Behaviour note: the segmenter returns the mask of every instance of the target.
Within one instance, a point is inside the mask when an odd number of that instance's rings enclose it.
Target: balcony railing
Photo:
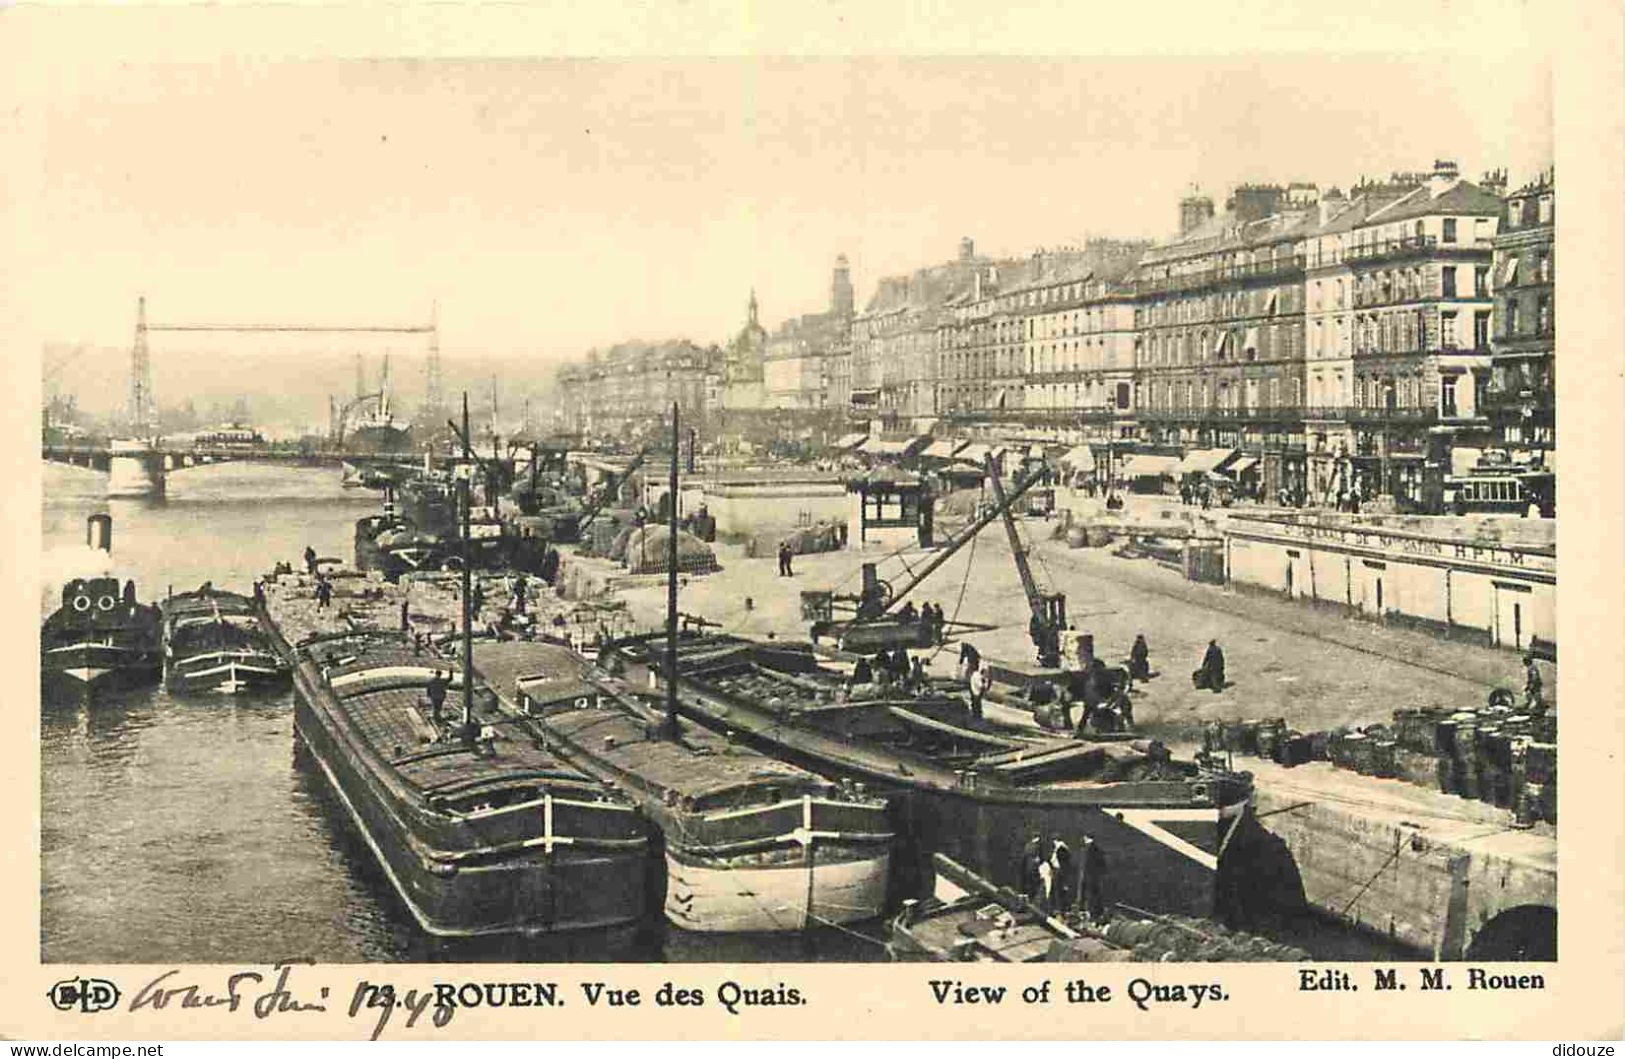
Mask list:
[[[1342,257],[1345,263],[1371,262],[1437,252],[1486,252],[1491,250],[1492,244],[1489,239],[1469,238],[1451,242],[1442,242],[1434,235],[1413,236],[1345,247]]]
[[[1199,422],[1216,421],[1243,423],[1295,422],[1303,420],[1309,411],[1304,405],[1277,405],[1247,407],[1233,407],[1146,407],[1138,410],[1139,417],[1146,420]]]
[[[1289,257],[1240,265],[1226,265],[1191,273],[1135,281],[1136,293],[1143,294],[1194,290],[1222,283],[1268,278],[1288,278],[1301,275],[1304,269],[1304,259],[1300,254]]]

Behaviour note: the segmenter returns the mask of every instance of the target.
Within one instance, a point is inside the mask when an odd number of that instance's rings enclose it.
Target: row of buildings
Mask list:
[[[625,431],[677,399],[716,431],[764,417],[844,433],[855,419],[875,430],[1106,441],[1147,452],[1231,447],[1251,456],[1265,492],[1317,504],[1350,492],[1420,511],[1443,506],[1447,480],[1499,465],[1549,508],[1555,463],[1554,185],[1551,171],[1509,193],[1502,171],[1469,182],[1443,160],[1427,171],[1359,181],[1346,192],[1303,184],[1238,186],[1219,211],[1211,198],[1193,192],[1178,204],[1178,233],[1158,241],[1095,240],[1005,260],[980,255],[968,238],[950,260],[880,280],[867,304],[857,309],[847,260],[836,260],[827,310],[763,328],[753,292],[745,325],[727,345],[703,348],[685,342],[617,345],[561,372],[560,391],[572,428],[598,434]]]

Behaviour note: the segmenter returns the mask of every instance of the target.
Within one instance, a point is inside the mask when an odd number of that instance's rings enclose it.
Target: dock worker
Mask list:
[[[1105,855],[1092,835],[1085,833],[1076,859],[1078,871],[1078,905],[1095,923],[1105,919],[1104,890],[1105,875],[1107,868]]]
[[[307,573],[311,575],[315,575],[317,568],[317,554],[312,546],[307,545],[304,551],[303,556],[307,569]]]
[[[911,669],[909,652],[901,645],[896,645],[891,657],[891,670],[894,680],[900,684],[907,681]]]
[[[439,725],[442,719],[442,712],[449,682],[444,675],[441,670],[435,668],[426,687],[426,693],[431,711],[431,718],[434,724]]]
[[[919,614],[912,601],[908,601],[904,606],[899,613],[899,619],[906,623],[912,623],[919,620]]]
[[[515,577],[513,597],[513,606],[515,613],[521,616],[525,615],[528,603],[527,596],[528,583],[524,574],[520,573]]]
[[[892,666],[889,656],[882,648],[876,652],[871,665],[871,676],[873,681],[883,686],[891,684],[892,678]]]
[[[1045,860],[1045,844],[1042,833],[1031,835],[1024,848],[1018,866],[1018,874],[1021,894],[1031,900],[1041,900],[1043,879],[1040,866]]]
[[[1076,899],[1075,886],[1077,872],[1072,863],[1072,852],[1064,841],[1057,839],[1048,860],[1049,872],[1049,882],[1046,908],[1051,911],[1063,911],[1072,907]]]
[[[973,672],[969,680],[971,712],[974,717],[979,720],[983,718],[983,704],[992,685],[991,670],[979,668]]]
[[[974,645],[964,641],[961,645],[959,659],[960,679],[969,682],[981,667],[981,661],[979,652]]]
[[[409,614],[409,599],[403,598],[400,605],[400,627],[402,632],[407,632],[411,629]]]
[[[927,687],[928,679],[923,668],[923,660],[919,657],[915,657],[912,662],[909,680],[912,689],[917,692],[922,691]]]
[[[860,657],[854,667],[850,683],[854,687],[873,683],[875,679],[874,670],[867,658]]]
[[[1193,685],[1199,689],[1206,688],[1215,692],[1221,692],[1225,686],[1225,662],[1223,653],[1215,641],[1211,640],[1204,654],[1200,668],[1193,673]]]
[[[1525,708],[1532,713],[1544,713],[1543,681],[1533,653],[1525,656]]]
[[[256,606],[264,608],[266,602],[266,596],[263,580],[256,580],[253,584],[253,599]]]
[[[329,606],[332,596],[332,584],[324,577],[319,576],[315,588],[315,596],[317,601],[318,609],[325,609]]]

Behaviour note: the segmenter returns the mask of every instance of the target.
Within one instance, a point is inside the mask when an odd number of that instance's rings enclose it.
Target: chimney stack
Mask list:
[[[961,237],[959,248],[959,260],[963,262],[968,262],[972,260],[974,256],[974,241],[969,237]]]
[[[1193,188],[1192,193],[1180,199],[1179,230],[1180,235],[1184,235],[1199,227],[1214,216],[1214,204],[1212,198],[1200,194]]]
[[[1453,160],[1435,160],[1432,173],[1428,181],[1431,195],[1436,196],[1449,188],[1459,179],[1459,170],[1457,165]]]

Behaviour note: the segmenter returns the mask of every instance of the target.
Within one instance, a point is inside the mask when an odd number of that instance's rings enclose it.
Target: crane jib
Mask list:
[[[1008,497],[1000,500],[993,509],[980,515],[940,551],[892,592],[891,596],[879,609],[869,616],[860,615],[852,620],[850,625],[858,625],[880,618],[949,559],[993,520],[1006,514],[1010,507],[1038,481],[1039,474],[1033,473],[1018,480]]]

